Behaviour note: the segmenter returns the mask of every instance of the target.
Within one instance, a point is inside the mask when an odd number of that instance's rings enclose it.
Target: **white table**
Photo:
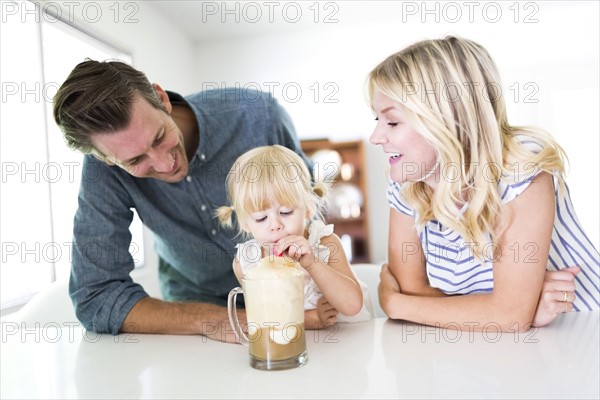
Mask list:
[[[84,330],[79,323],[46,323],[33,329],[11,322],[2,322],[1,375],[1,398],[340,398],[600,398],[599,312],[562,314],[551,326],[524,333],[498,333],[493,325],[485,332],[460,332],[421,326],[379,318],[365,323],[337,326],[326,331],[307,331],[309,364],[293,370],[266,372],[252,369],[248,364],[248,350],[243,346],[212,341],[200,336],[143,335],[98,335]]]

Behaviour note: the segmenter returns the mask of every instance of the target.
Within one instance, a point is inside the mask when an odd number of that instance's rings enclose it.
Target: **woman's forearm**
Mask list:
[[[404,292],[400,282],[395,277],[388,265],[384,265],[380,274],[381,282],[379,286],[379,298],[382,309],[390,318],[410,321],[423,324],[453,329],[468,330],[477,330],[494,329],[504,331],[527,330],[532,322],[535,309],[506,290],[498,289],[491,293],[485,294],[470,294],[453,296],[445,295],[436,289],[419,285],[418,294],[408,294]]]
[[[390,318],[405,320],[443,328],[474,331],[492,330],[510,332],[527,330],[531,325],[534,316],[525,309],[505,304],[497,299],[493,294],[476,294],[456,296],[437,296],[409,295],[398,292],[383,294],[380,299],[383,309]]]

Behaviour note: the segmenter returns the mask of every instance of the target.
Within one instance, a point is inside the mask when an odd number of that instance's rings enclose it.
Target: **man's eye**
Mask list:
[[[139,158],[138,158],[136,159],[135,159],[131,161],[126,165],[129,167],[131,167],[137,165],[139,162]]]
[[[163,134],[163,135],[156,139],[153,145],[155,146],[153,147],[155,147],[161,143],[162,143],[165,137],[165,134]]]

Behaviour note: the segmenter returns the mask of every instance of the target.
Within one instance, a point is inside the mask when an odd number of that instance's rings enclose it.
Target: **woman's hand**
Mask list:
[[[579,267],[575,266],[562,269],[559,271],[547,271],[545,275],[542,291],[533,322],[533,326],[538,327],[547,325],[555,319],[558,314],[571,311],[573,308],[573,303],[575,299],[575,276],[581,271]]]

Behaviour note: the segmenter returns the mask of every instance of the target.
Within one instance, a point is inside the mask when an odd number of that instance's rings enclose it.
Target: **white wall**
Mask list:
[[[81,2],[55,1],[41,1],[41,8],[61,15],[63,19],[72,23],[86,32],[132,55],[134,66],[145,72],[151,82],[156,82],[166,89],[186,93],[193,87],[196,60],[194,47],[191,40],[180,31],[177,26],[162,16],[153,7],[141,2],[85,1]],[[146,268],[134,271],[134,279],[150,282],[144,286],[149,293],[156,296],[160,294],[156,281],[157,257],[154,251],[151,234],[147,229],[144,233],[145,244],[144,255]],[[22,18],[32,18],[33,16],[21,15]]]
[[[497,2],[489,6],[480,1],[471,15],[464,2],[428,2],[427,7],[432,13],[425,13],[421,2],[358,2],[338,2],[337,23],[303,24],[303,28],[277,20],[279,32],[198,43],[195,49],[197,72],[194,83],[198,89],[223,84],[262,88],[273,93],[291,114],[301,138],[329,137],[335,140],[367,139],[374,125],[372,115],[364,100],[364,80],[369,71],[386,56],[417,40],[455,34],[476,40],[487,48],[498,64],[503,80],[510,121],[514,124],[538,125],[552,132],[566,149],[572,161],[568,180],[579,217],[598,248],[599,214],[598,111],[599,13],[598,2]],[[380,149],[367,144],[367,163],[369,171],[369,213],[371,220],[371,253],[374,262],[387,259],[387,223],[373,223],[388,220],[388,210],[385,194],[387,161]],[[337,103],[325,102],[325,94],[330,94]],[[501,13],[497,23],[495,12],[499,7]],[[317,86],[321,91],[318,97],[314,97]],[[306,16],[314,17],[305,6]],[[298,86],[303,93],[296,96]]]
[[[343,1],[319,3],[320,13],[316,23],[313,2],[301,3],[304,14],[300,23],[289,23],[277,11],[273,15],[273,29],[267,33],[196,43],[147,2],[69,2],[78,6],[74,9],[64,1],[54,2],[66,16],[71,17],[86,30],[132,54],[136,66],[147,73],[150,80],[183,94],[222,84],[257,87],[272,92],[291,113],[301,138],[329,137],[335,140],[367,139],[373,127],[373,117],[364,100],[364,80],[371,68],[388,55],[417,40],[456,34],[476,40],[488,49],[496,61],[502,74],[511,122],[518,124],[536,124],[552,132],[566,149],[572,161],[568,181],[581,220],[597,247],[599,242],[598,136],[599,16],[598,2],[429,2]],[[369,212],[371,219],[371,253],[374,261],[385,260],[387,250],[387,224],[373,222],[387,221],[388,209],[385,194],[387,161],[378,147],[367,145]],[[524,95],[531,94],[532,85],[525,89],[526,83],[533,83],[538,90],[532,97],[538,103],[527,103]],[[235,28],[237,23],[228,15],[221,19],[227,27]],[[151,263],[154,256],[148,245],[146,259]],[[514,102],[515,91],[508,87],[519,87],[519,98]],[[98,6],[103,7],[100,18],[93,13]],[[324,23],[326,15],[338,22]],[[203,29],[203,23],[198,15],[198,29]],[[337,8],[325,8],[325,4],[335,4]],[[497,21],[495,12],[499,9],[501,13]],[[301,88],[301,96],[297,96],[296,88]],[[83,9],[91,3],[85,15]]]
[[[195,70],[195,50],[191,39],[183,34],[176,25],[160,15],[158,11],[146,2],[138,1],[119,2],[107,1],[52,1],[44,0],[39,3],[49,11],[59,10],[63,19],[73,22],[87,32],[132,55],[135,66],[146,73],[150,81],[158,83],[171,90],[185,92],[193,85]]]

